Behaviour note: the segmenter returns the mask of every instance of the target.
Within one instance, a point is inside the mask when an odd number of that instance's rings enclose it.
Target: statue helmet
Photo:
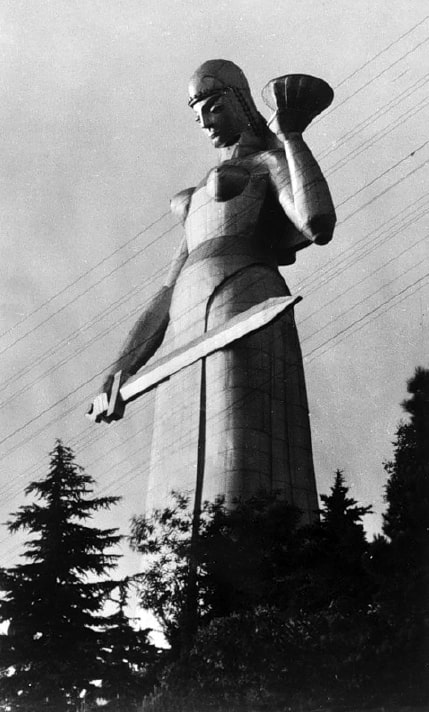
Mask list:
[[[193,107],[197,102],[216,94],[231,93],[235,100],[236,110],[242,118],[243,123],[254,133],[259,135],[266,130],[266,124],[257,110],[251,94],[248,82],[242,70],[232,61],[219,59],[205,61],[195,72],[192,76],[189,83],[189,106]]]
[[[199,101],[213,95],[231,90],[238,90],[246,94],[250,97],[250,89],[246,78],[243,72],[237,65],[230,61],[226,60],[217,59],[204,62],[195,72],[192,76],[189,83],[189,105],[192,106]]]

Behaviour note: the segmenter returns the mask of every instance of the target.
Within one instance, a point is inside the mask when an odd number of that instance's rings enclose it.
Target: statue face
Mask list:
[[[220,94],[202,100],[194,104],[193,109],[197,115],[196,120],[209,138],[215,148],[222,148],[233,144],[237,142],[243,129],[233,102],[229,96],[224,94]]]

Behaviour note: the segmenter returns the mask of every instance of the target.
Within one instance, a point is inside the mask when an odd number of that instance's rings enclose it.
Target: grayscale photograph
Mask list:
[[[1,186],[0,462],[0,710],[7,712],[425,712],[429,709],[429,426],[428,71],[429,13],[425,0],[283,0],[91,0],[0,0]]]

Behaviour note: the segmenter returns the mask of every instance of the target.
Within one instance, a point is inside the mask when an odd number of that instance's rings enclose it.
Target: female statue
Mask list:
[[[144,310],[105,383],[103,392],[110,393],[113,374],[122,369],[122,383],[138,371],[155,353],[156,360],[269,298],[290,294],[277,266],[294,263],[296,251],[312,243],[325,244],[331,239],[336,218],[326,181],[302,137],[296,110],[281,105],[268,126],[255,107],[245,75],[234,63],[222,60],[210,60],[197,69],[189,84],[189,102],[197,121],[219,154],[219,164],[197,186],[180,192],[171,202],[172,211],[184,224],[184,236],[165,283]],[[310,428],[302,361],[292,308],[263,328],[185,368],[157,386],[154,426],[146,508],[166,506],[171,490],[196,492],[199,501],[225,496],[227,505],[239,496],[244,499],[262,490],[276,492],[303,511],[303,521],[309,521],[318,507],[312,457]],[[106,394],[94,400],[95,415],[102,420]]]

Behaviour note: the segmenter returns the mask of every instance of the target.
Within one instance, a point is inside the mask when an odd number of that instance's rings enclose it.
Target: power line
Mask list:
[[[404,176],[396,181],[378,194],[359,207],[337,224],[337,227],[343,224],[350,219],[367,207],[373,203],[392,189],[417,172],[426,165],[429,161],[428,159],[422,163]],[[351,199],[352,195],[347,200]]]
[[[33,417],[0,440],[0,445],[4,443],[30,425],[44,415],[49,412],[62,403],[69,397],[91,382],[96,378],[102,375],[105,369],[104,369],[75,388],[69,393],[52,404]],[[429,159],[417,167],[380,193],[365,204],[361,206],[350,215],[343,219],[342,223],[343,223],[358,212],[389,190],[395,185],[400,183],[418,170],[429,161]],[[379,177],[383,177],[388,172],[407,159],[409,156],[408,154],[393,166],[383,172]],[[341,203],[343,204],[353,197],[351,196]],[[416,150],[420,150],[425,144],[424,144]],[[9,455],[10,451],[5,454],[5,457]],[[374,179],[373,183],[378,179]]]
[[[130,244],[157,224],[165,217],[170,215],[170,211],[166,211],[151,223],[106,256],[71,282],[66,285],[61,289],[39,305],[8,329],[0,333],[0,338],[8,334],[28,319],[33,316],[57,298],[73,287],[116,254]]]
[[[334,341],[346,331],[351,335],[369,323],[368,317],[372,316],[383,307],[390,304],[393,300],[402,295],[402,300],[412,295],[409,292],[413,287],[418,286],[416,291],[426,283],[429,272],[423,276],[404,288],[403,290],[368,312],[364,315],[356,319],[344,329],[341,330],[324,342],[311,351],[303,355],[305,360],[325,345]],[[115,482],[106,483],[104,487],[104,491],[108,491],[112,484],[116,485],[120,481],[124,481],[131,473],[134,479],[134,474],[142,476],[146,475],[148,471],[148,466],[144,467],[138,466],[137,468],[133,467],[128,473],[122,474],[120,478],[115,478]],[[231,404],[222,410],[221,414],[227,412],[249,397],[249,394],[243,396],[239,396],[234,399]],[[197,430],[197,425],[194,429],[187,433],[186,438],[191,441],[195,438],[195,434]],[[184,442],[183,436],[180,436],[175,440],[169,445],[175,447],[180,445],[182,441]],[[383,314],[395,305],[391,305],[385,309]],[[360,326],[350,333],[350,332],[356,325]],[[325,353],[331,346],[322,353]],[[207,426],[211,425],[208,421]]]
[[[313,353],[312,351],[311,353]],[[412,285],[411,284],[411,286],[412,286]],[[408,288],[409,288],[409,287],[408,286]],[[379,290],[378,289],[378,291],[379,291]],[[354,307],[353,306],[353,308],[354,308]],[[348,326],[348,328],[349,328],[349,327]]]
[[[61,361],[56,362],[55,365],[51,366],[43,373],[24,386],[19,390],[15,392],[1,403],[0,408],[10,403],[29,389],[45,378],[50,375],[88,349],[94,343],[110,333],[114,327],[110,326],[102,331],[92,336],[90,340],[86,342],[70,356],[67,356]],[[84,329],[74,332],[75,336],[80,335],[85,331],[92,327],[99,320],[97,319],[89,325],[86,325]],[[127,313],[127,317],[135,316],[136,314],[141,312],[141,306],[139,305]],[[15,375],[13,379],[4,385],[0,392],[9,386],[15,380],[20,377]],[[69,344],[74,335],[64,338],[64,344]],[[38,365],[39,367],[42,359],[38,359]],[[52,352],[48,352],[47,356],[52,356]],[[138,287],[135,292],[142,291]],[[32,366],[27,373],[33,369]],[[111,310],[107,313],[110,314]]]
[[[412,33],[416,29],[426,22],[429,18],[429,14],[428,16],[426,16],[420,21],[414,25],[408,30],[387,45],[380,51],[368,60],[361,65],[355,70],[338,83],[335,88],[338,88],[355,76],[355,75],[377,59],[399,42],[404,38]]]
[[[49,315],[35,327],[26,332],[2,350],[0,352],[0,356],[12,348],[17,344],[21,342],[37,329],[44,325],[54,317],[65,310],[70,304],[75,302],[83,296],[87,294],[106,279],[114,274],[126,264],[135,259],[136,255],[146,250],[167,234],[177,227],[177,223],[176,223],[142,248],[135,254],[132,255],[126,259],[121,263],[113,268],[108,274],[103,276],[83,290],[80,294],[69,302],[57,309],[54,313]]]
[[[349,286],[342,292],[327,302],[322,304],[319,308],[315,310],[300,323],[302,324],[310,319],[314,318],[315,315],[343,297],[348,293],[365,282],[368,279],[380,271],[384,269],[390,264],[398,259],[415,247],[427,240],[427,236],[425,235],[414,243],[406,248],[401,252],[382,264],[370,273],[365,275],[363,278]]]
[[[351,311],[361,305],[367,300],[372,298],[382,290],[391,285],[397,282],[397,277],[384,284],[379,288],[372,293],[367,295],[354,304],[348,307],[347,312]],[[326,328],[329,327],[344,316],[344,313],[340,313],[335,317],[331,318],[330,322],[316,329],[316,330],[306,337],[305,341],[309,340],[318,334]],[[422,261],[420,260],[409,267],[401,273],[401,278],[409,272],[417,267],[421,267]],[[427,235],[418,242],[421,242],[427,238]]]
[[[396,60],[382,70],[366,82],[351,94],[333,107],[324,112],[324,118],[326,118],[335,110],[337,110],[353,98],[354,98],[362,91],[378,79],[404,59],[428,42],[429,37],[422,40]],[[320,121],[319,117],[314,123]]]
[[[424,165],[426,164],[422,164],[422,166],[421,166],[414,170],[417,170]],[[414,172],[413,170],[412,173]],[[408,175],[410,175],[409,173]],[[167,212],[166,214],[168,214]],[[420,24],[420,23],[419,22],[419,24]],[[407,34],[407,33],[406,32],[406,34]],[[396,182],[396,184],[397,184],[397,183]],[[372,202],[372,201],[371,200],[371,202]],[[107,259],[107,258],[106,257],[106,259]],[[82,276],[83,276],[83,275],[82,274]]]
[[[361,121],[350,129],[338,139],[337,139],[332,147],[321,152],[320,157],[321,161],[325,160],[329,155],[339,149],[363,130],[383,116],[418,91],[423,88],[428,81],[429,73],[427,73],[401,92],[398,96],[391,99],[376,110],[366,118]]]
[[[317,275],[311,275],[309,279],[302,282],[299,288],[305,288],[306,292],[311,295],[320,288],[324,287],[332,281],[342,275],[348,269],[354,266],[370,255],[387,241],[394,238],[403,230],[419,220],[427,213],[427,208],[423,205],[419,211],[415,210],[413,214],[403,218],[398,222],[387,227],[387,225],[380,231],[374,231],[372,240],[366,239],[358,240],[354,250],[345,252],[343,255],[339,255],[332,265],[328,265],[322,276],[317,279]]]
[[[18,338],[14,342],[3,349],[0,353],[1,355],[20,342],[30,334],[63,311],[72,303],[86,294],[133,259],[135,259],[135,255],[131,256],[115,267],[107,274],[88,287],[70,302],[62,306],[55,312],[47,317],[35,327]],[[343,205],[392,170],[426,146],[428,141],[422,144],[422,145],[387,169],[369,183],[364,186],[337,205],[338,208]],[[153,240],[147,245],[140,249],[137,255],[147,249],[177,226],[175,224]]]
[[[429,102],[423,99],[419,104],[409,109],[385,127],[377,132],[371,137],[366,140],[343,157],[330,166],[326,173],[328,177],[345,167],[348,163],[362,153],[375,145],[379,141],[383,139],[401,126],[407,121],[416,117],[416,115],[425,109],[429,106]]]
[[[73,354],[58,362],[31,382],[25,385],[19,390],[14,392],[11,396],[0,403],[0,407],[3,408],[21,395],[27,390],[35,385],[45,378],[51,375],[60,368],[88,348],[94,341],[98,340],[112,331],[112,327],[110,327],[95,335],[80,348],[80,350],[74,352]],[[131,316],[142,309],[140,306],[129,312],[128,316]],[[409,247],[398,255],[392,258],[389,262],[390,262],[397,258],[410,248]],[[379,245],[376,243],[372,243],[372,249],[375,249]],[[390,235],[389,240],[396,235],[398,231]],[[67,339],[65,339],[66,344],[70,341],[71,336]],[[40,357],[37,362],[40,366]],[[355,259],[352,263],[353,264],[357,263]],[[320,307],[318,311],[325,307]],[[327,280],[323,282],[326,284]],[[88,328],[86,325],[85,330]],[[404,229],[402,227],[398,229]]]
[[[55,299],[91,273],[105,262],[156,224],[169,214],[168,210],[145,228],[101,260],[87,271],[36,308],[24,317],[8,330],[4,332],[0,336],[5,335],[43,308],[48,305]],[[351,76],[353,76],[403,38],[408,35],[427,20],[429,18],[426,17],[398,38],[389,44],[371,59],[366,62],[359,68],[354,71]],[[364,85],[351,96],[353,96],[360,91],[386,71],[418,48],[427,41],[428,38],[419,43],[386,68],[379,74]],[[17,339],[5,349],[0,351],[0,355],[16,344],[22,341],[28,334],[33,332],[34,328]],[[119,269],[119,266],[111,272],[82,293],[77,298],[84,295],[90,290]],[[349,97],[342,102],[336,105],[323,115],[326,116],[336,110],[351,97]],[[49,316],[39,324],[36,328],[43,325],[53,317]],[[123,262],[122,266],[135,257],[133,256]],[[342,85],[348,78],[344,78],[338,86]],[[59,310],[54,315],[66,308],[66,305]],[[154,241],[145,247],[145,249],[154,243]]]
[[[418,289],[424,286],[425,282],[429,276],[429,273],[426,274],[416,280],[402,289],[398,294],[394,295],[386,300],[385,301],[351,323],[308,353],[304,354],[304,358],[307,359],[326,345],[337,339],[340,336],[351,330],[355,325],[360,324],[359,328],[351,333],[353,333],[363,327],[368,321],[368,317],[374,314],[397,298],[403,296],[398,302],[399,303],[410,296],[409,291],[411,289],[417,285],[419,285]],[[129,472],[121,475],[119,479],[115,477],[115,483],[122,481],[131,473],[136,472],[135,467]],[[136,474],[145,474],[143,473],[139,469]],[[234,401],[229,407],[235,406],[236,402]],[[383,312],[384,313],[392,307],[390,307]],[[330,349],[325,349],[324,353]],[[111,469],[117,465],[117,462]],[[180,439],[178,441],[180,444]]]
[[[384,171],[369,182],[364,184],[363,186],[338,204],[336,208],[339,208],[354,198],[363,191],[368,188],[383,177],[389,173],[411,157],[414,157],[414,155],[425,147],[429,143],[429,139],[422,144],[422,145],[415,149]]]
[[[427,275],[419,280],[419,284],[413,292],[407,294],[405,292],[413,286],[415,286],[415,284],[409,286],[403,290],[404,294],[393,304],[382,312],[378,313],[371,319],[366,322],[360,324],[359,328],[354,330],[351,335],[359,331],[370,323],[384,314],[391,309],[397,306],[411,296],[412,296],[426,286],[429,282],[424,280]],[[338,344],[345,340],[348,336],[348,334],[344,334],[342,339],[336,342]],[[384,304],[373,309],[373,313],[377,312]],[[386,302],[386,303],[395,299],[400,295],[396,295]],[[328,348],[319,355],[322,356],[330,349]],[[309,359],[309,364],[317,357],[313,355],[313,358]],[[342,334],[338,333],[332,338],[336,338]],[[318,350],[323,345],[319,345],[314,351]],[[361,322],[363,319],[358,319],[357,321]],[[368,314],[364,316],[368,317]],[[354,326],[355,324],[350,325]]]
[[[318,351],[324,346],[330,343],[339,336],[349,331],[354,326],[360,323],[366,319],[371,315],[376,313],[384,306],[388,304],[393,300],[405,293],[413,287],[425,281],[429,276],[429,271],[427,273],[404,288],[397,294],[389,298],[350,324],[339,331],[334,335],[305,355],[308,358]]]

